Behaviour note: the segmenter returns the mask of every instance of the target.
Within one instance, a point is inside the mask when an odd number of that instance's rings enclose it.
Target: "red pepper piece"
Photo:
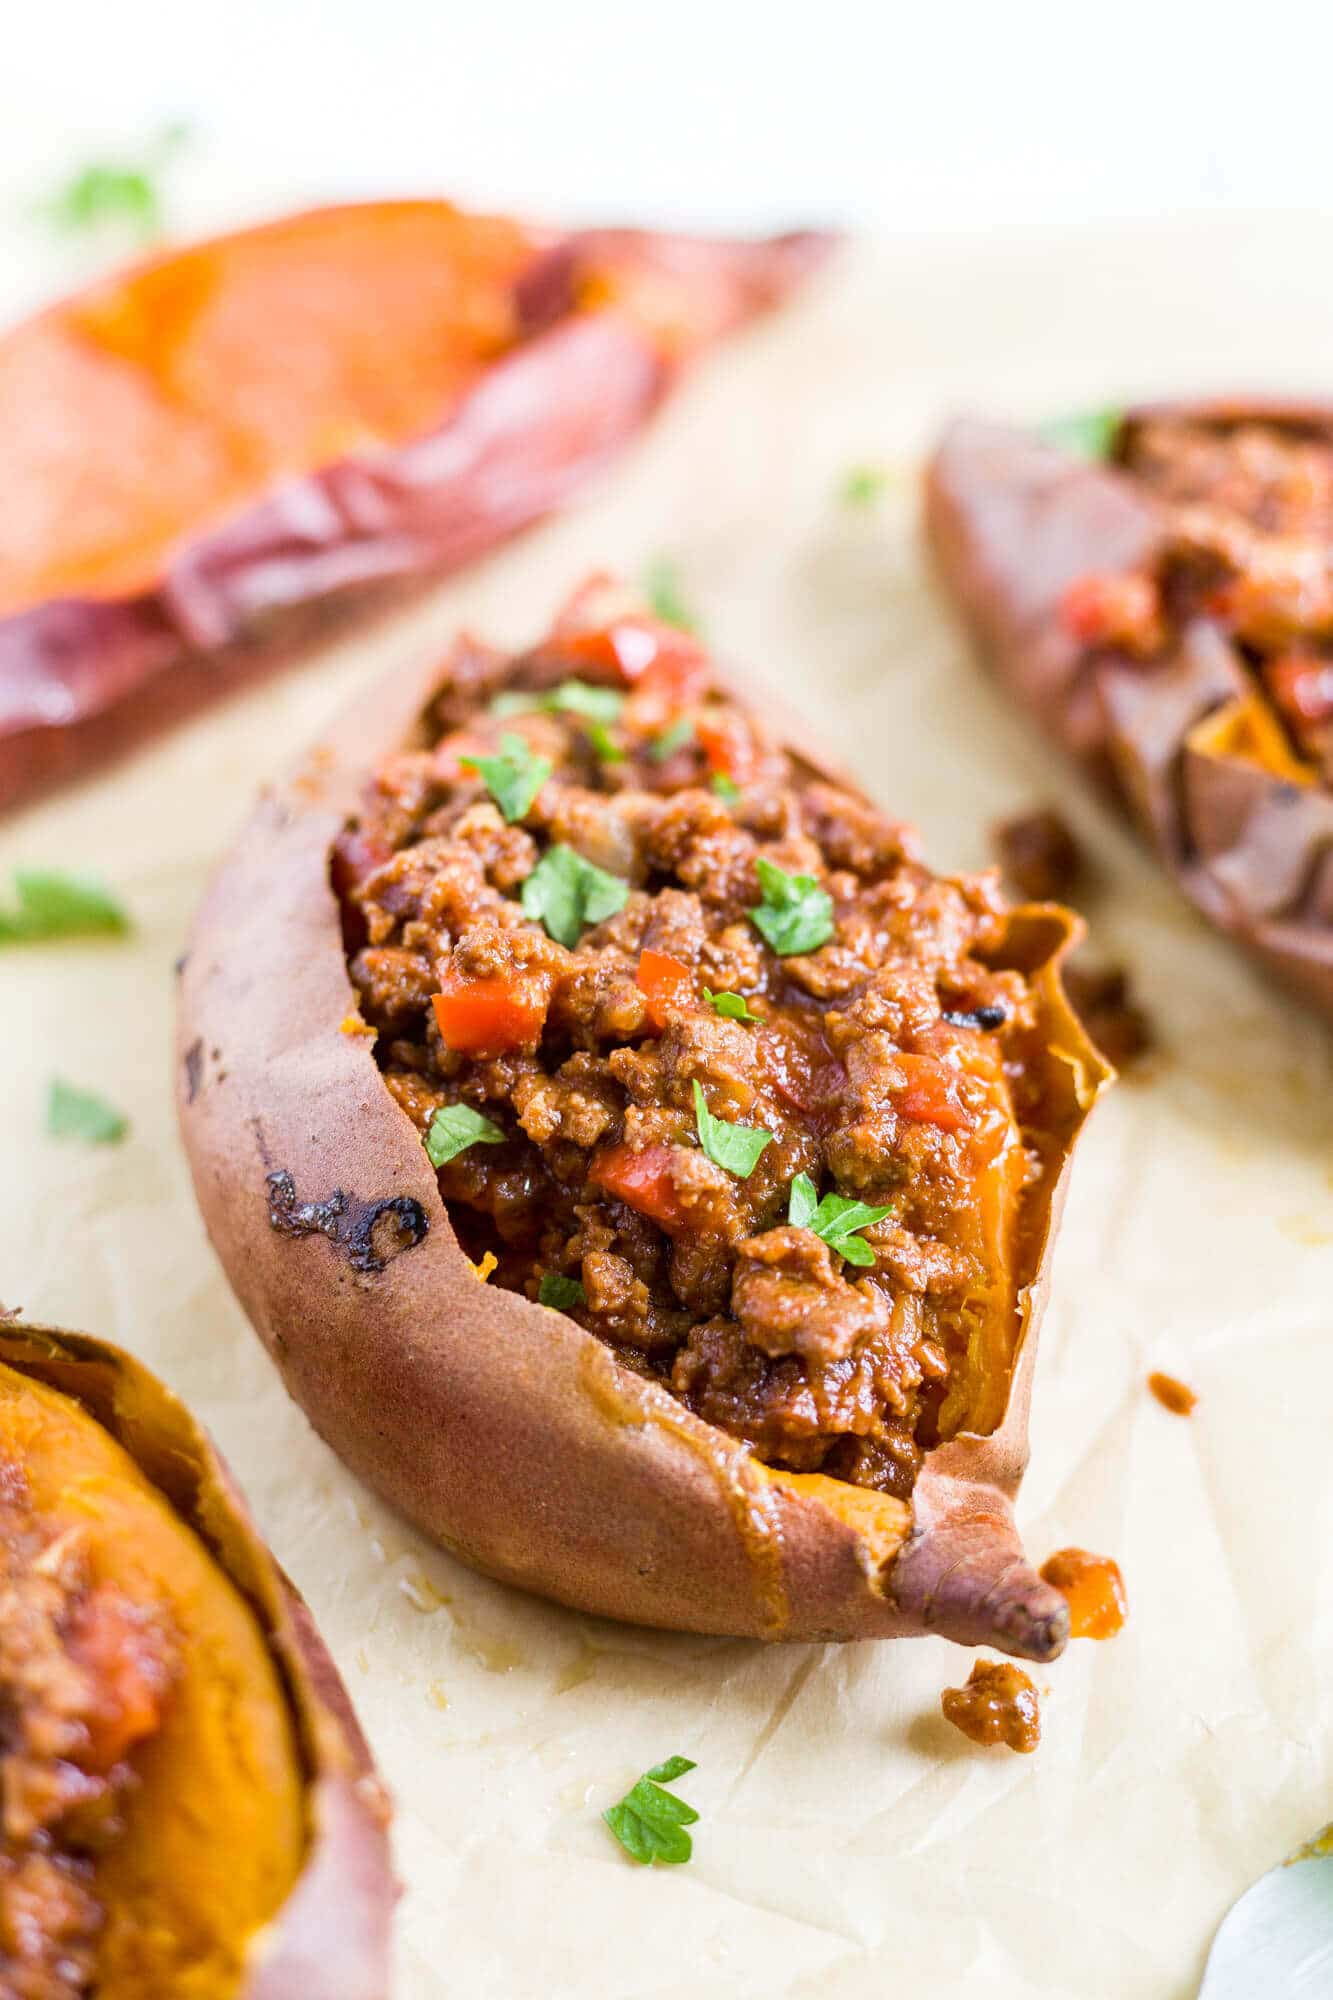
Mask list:
[[[673,1147],[658,1144],[637,1151],[626,1144],[606,1149],[594,1159],[589,1177],[590,1181],[670,1232],[684,1226],[686,1218],[677,1195],[672,1177]]]
[[[689,967],[670,955],[646,949],[641,953],[636,973],[636,984],[646,999],[648,1024],[659,1033],[665,1028],[667,1009],[687,1004],[694,992],[694,976]]]
[[[544,981],[508,972],[471,978],[450,967],[442,979],[440,992],[433,996],[432,1003],[441,1038],[447,1047],[459,1053],[483,1057],[496,1056],[514,1048],[536,1045],[544,1025],[548,995]]]
[[[959,1097],[957,1073],[934,1057],[908,1054],[895,1057],[897,1065],[906,1073],[906,1082],[894,1091],[896,1112],[902,1117],[915,1122],[932,1124],[945,1131],[956,1132],[970,1129],[973,1122],[971,1114]]]

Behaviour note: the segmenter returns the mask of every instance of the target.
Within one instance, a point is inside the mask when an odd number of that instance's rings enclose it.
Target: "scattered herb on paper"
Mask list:
[[[77,1139],[89,1144],[117,1143],[129,1130],[128,1118],[99,1095],[81,1090],[57,1078],[51,1081],[48,1095],[46,1129],[51,1137]]]
[[[123,934],[130,928],[127,912],[102,884],[94,879],[45,870],[16,870],[12,905],[0,905],[0,944],[38,941],[96,934]]]
[[[618,1804],[605,1811],[602,1816],[615,1838],[635,1861],[646,1865],[656,1863],[675,1865],[690,1860],[693,1840],[685,1829],[699,1820],[698,1812],[664,1786],[697,1767],[694,1761],[676,1754],[645,1773]]]

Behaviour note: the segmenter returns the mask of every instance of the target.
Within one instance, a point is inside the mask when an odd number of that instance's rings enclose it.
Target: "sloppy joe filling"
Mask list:
[[[56,1533],[32,1511],[21,1469],[0,1459],[0,2000],[80,2000],[94,1991],[95,1960],[103,1919],[93,1880],[96,1863],[118,1837],[122,1804],[135,1783],[133,1755],[158,1728],[172,1677],[172,1639],[158,1615],[108,1584],[92,1581],[78,1528]]]
[[[1293,422],[1250,420],[1231,424],[1165,416],[1137,422],[1123,432],[1117,455],[1125,471],[1152,491],[1169,510],[1169,538],[1151,573],[1081,578],[1065,600],[1066,619],[1079,638],[1149,659],[1161,654],[1188,620],[1203,615],[1225,628],[1259,680],[1295,751],[1324,783],[1333,782],[1333,441]]]
[[[543,644],[516,659],[465,643],[417,744],[384,760],[334,854],[353,980],[387,1086],[422,1135],[463,1248],[502,1285],[562,1311],[768,1463],[906,1495],[926,1445],[979,1419],[1013,1361],[1025,1190],[1049,1163],[1037,1131],[1036,998],[1023,973],[1000,965],[1006,913],[993,875],[938,877],[922,863],[913,833],[799,759],[758,714],[723,694],[700,645],[597,582],[575,597]]]

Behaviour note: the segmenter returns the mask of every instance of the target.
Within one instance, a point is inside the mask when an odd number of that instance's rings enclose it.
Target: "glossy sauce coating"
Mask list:
[[[1148,1375],[1149,1389],[1158,1402],[1171,1413],[1178,1416],[1190,1416],[1199,1401],[1198,1396],[1189,1386],[1166,1373],[1155,1371]]]
[[[1002,1745],[1023,1755],[1035,1750],[1040,1739],[1040,1711],[1037,1691],[1029,1676],[1013,1662],[977,1660],[964,1687],[944,1689],[941,1698],[943,1716],[972,1741],[983,1746]]]
[[[1123,1628],[1129,1610],[1120,1568],[1113,1559],[1073,1547],[1055,1552],[1042,1567],[1040,1575],[1066,1598],[1070,1613],[1070,1636],[1100,1639],[1112,1637]]]

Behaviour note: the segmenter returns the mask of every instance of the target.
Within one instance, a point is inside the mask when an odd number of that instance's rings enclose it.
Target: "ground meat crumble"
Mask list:
[[[76,1527],[56,1534],[31,1511],[21,1470],[0,1460],[0,2000],[82,2000],[94,1990],[96,1948],[103,1918],[95,1890],[95,1860],[118,1835],[123,1801],[135,1783],[130,1753],[157,1730],[171,1677],[171,1643],[161,1619],[108,1584],[91,1582],[82,1535]]]
[[[1022,1191],[1044,1167],[1035,1109],[1036,1000],[1023,974],[999,966],[1006,913],[993,875],[938,878],[921,863],[912,832],[792,757],[758,717],[720,692],[702,648],[599,583],[580,592],[540,647],[515,659],[464,643],[419,743],[386,759],[334,853],[352,977],[387,1086],[426,1140],[461,1106],[490,1122],[484,1136],[440,1153],[439,1186],[468,1255],[498,1257],[494,1281],[558,1307],[766,1461],[905,1495],[985,1321],[1012,1342],[1015,1303],[1009,1273]],[[559,939],[524,909],[539,862],[566,848],[611,878],[619,907]],[[753,914],[778,885],[800,876],[825,904],[825,931],[768,938]],[[769,1135],[748,1171],[702,1144],[705,1119]],[[509,756],[509,783],[468,761]]]

